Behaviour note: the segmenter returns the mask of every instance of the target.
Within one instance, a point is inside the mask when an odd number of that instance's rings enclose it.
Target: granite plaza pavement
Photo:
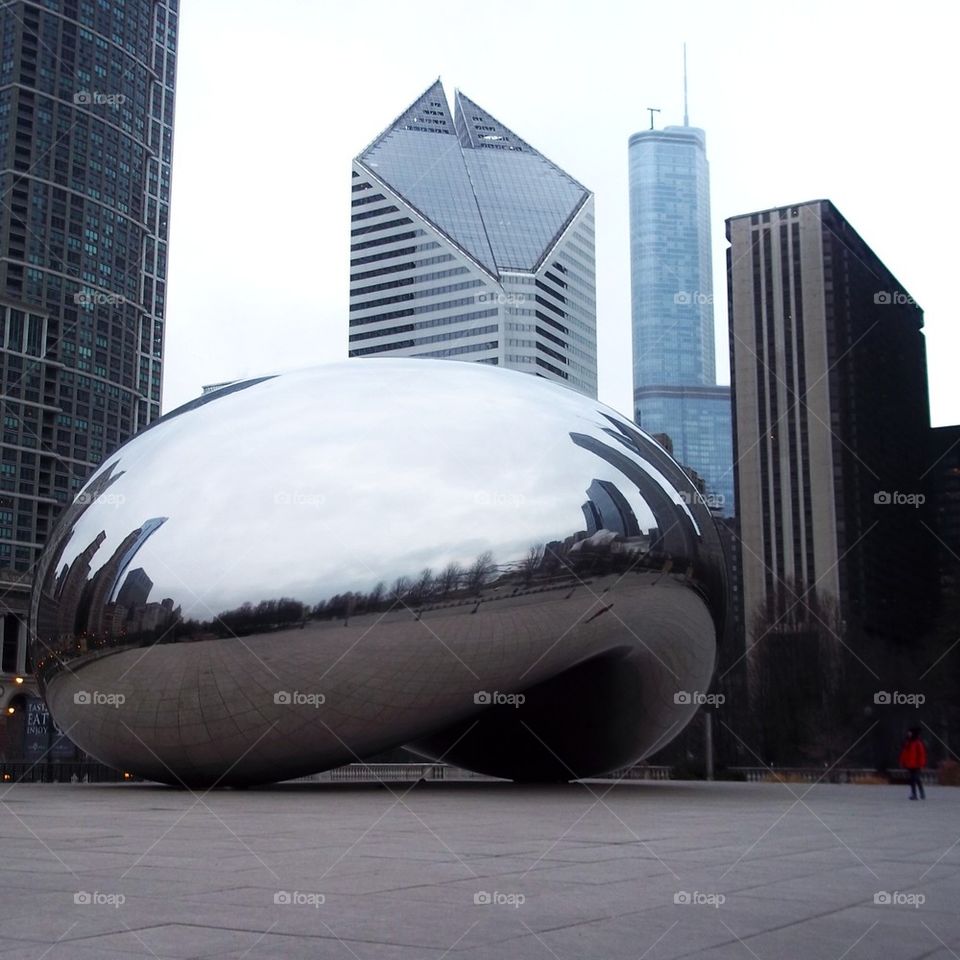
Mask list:
[[[1,786],[3,885],[0,901],[0,960],[113,960],[117,958],[341,958],[345,960],[543,960],[705,958],[720,960],[959,958],[960,954],[960,789],[931,787],[926,802],[909,802],[903,787],[729,783],[596,781],[538,788],[498,782],[431,782],[416,784],[289,784],[266,788],[195,793],[147,784]]]

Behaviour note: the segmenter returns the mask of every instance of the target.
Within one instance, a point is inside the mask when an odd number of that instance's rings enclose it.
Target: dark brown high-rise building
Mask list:
[[[0,682],[27,670],[24,620],[34,564],[56,518],[104,457],[160,414],[166,291],[167,247],[178,25],[178,0],[49,0],[5,3],[0,13],[0,195],[0,331],[3,428],[0,461],[0,623],[2,627]]]
[[[956,595],[960,590],[960,425],[935,427],[931,432],[931,442],[929,474],[933,496],[933,510],[934,532],[937,538],[940,588],[942,593]]]
[[[820,200],[730,218],[727,222],[730,338],[734,418],[734,460],[741,549],[742,597],[748,648],[762,604],[779,595],[778,617],[814,592],[837,611],[836,621],[823,625],[848,652],[862,645],[860,670],[875,669],[878,662],[864,653],[885,644],[906,645],[923,632],[935,598],[934,545],[926,524],[929,414],[922,310],[830,201]]]

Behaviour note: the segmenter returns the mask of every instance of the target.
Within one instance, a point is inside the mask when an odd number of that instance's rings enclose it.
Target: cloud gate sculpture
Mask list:
[[[603,404],[526,374],[450,361],[371,359],[237,383],[191,402],[156,422],[107,459],[64,514],[42,558],[32,604],[33,661],[52,716],[65,734],[93,757],[147,778],[187,786],[240,785],[283,780],[363,759],[397,746],[477,771],[519,780],[564,780],[600,774],[641,759],[668,743],[689,721],[711,679],[725,611],[726,588],[721,547],[711,516],[684,473],[654,440]]]

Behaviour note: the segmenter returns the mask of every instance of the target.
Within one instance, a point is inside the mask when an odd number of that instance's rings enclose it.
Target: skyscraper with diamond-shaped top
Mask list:
[[[349,355],[445,358],[488,363],[535,374],[595,397],[597,386],[594,222],[592,193],[459,91],[452,115],[439,79],[353,160],[352,181]]]

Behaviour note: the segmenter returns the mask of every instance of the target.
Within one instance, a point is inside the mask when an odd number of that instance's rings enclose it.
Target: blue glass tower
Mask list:
[[[730,388],[716,385],[710,223],[709,176],[704,130],[686,124],[635,133],[629,141],[630,217],[634,404],[635,421],[650,433],[665,433],[671,438],[675,459],[702,475],[713,504],[726,515],[734,512]]]

